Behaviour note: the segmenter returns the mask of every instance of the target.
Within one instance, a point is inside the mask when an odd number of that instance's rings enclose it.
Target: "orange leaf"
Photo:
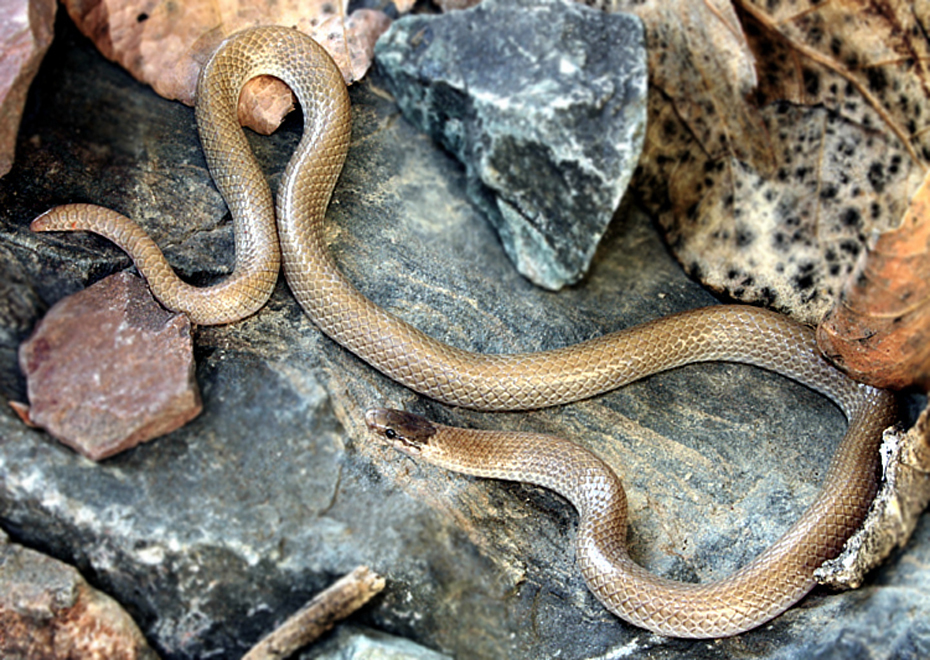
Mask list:
[[[930,385],[930,174],[914,196],[899,228],[882,235],[868,252],[844,290],[837,305],[818,328],[818,341],[822,351],[856,379],[880,387],[898,389],[914,385],[927,389]]]

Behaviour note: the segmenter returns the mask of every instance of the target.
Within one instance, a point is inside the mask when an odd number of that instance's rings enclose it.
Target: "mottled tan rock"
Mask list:
[[[57,2],[53,0],[6,0],[0,4],[0,176],[5,175],[12,166],[20,120],[30,84],[52,39]]]
[[[5,534],[0,530],[0,656],[7,660],[81,659],[86,660],[155,660],[158,656],[152,651],[135,623],[116,601],[88,585],[73,567],[40,553],[9,542]]]
[[[124,271],[56,303],[38,325],[30,338],[20,346],[19,363],[28,380],[29,420],[90,459],[100,460],[176,429],[200,413],[201,401],[195,378],[190,323],[186,316],[166,311],[151,296],[143,280]]]

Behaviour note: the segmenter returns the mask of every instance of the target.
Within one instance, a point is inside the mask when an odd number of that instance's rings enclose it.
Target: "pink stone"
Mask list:
[[[100,460],[176,429],[200,413],[202,405],[195,378],[190,321],[185,315],[172,313],[158,305],[141,279],[126,272],[111,276],[55,304],[20,348],[19,361],[27,380],[30,421],[88,458]]]
[[[53,0],[0,0],[0,101],[0,178],[9,171],[13,162],[18,129],[29,87],[52,40],[57,2]]]
[[[9,542],[0,530],[0,657],[63,660],[74,658],[85,660],[157,660],[157,656],[148,645],[136,624],[116,601],[89,586],[74,568],[40,553]]]

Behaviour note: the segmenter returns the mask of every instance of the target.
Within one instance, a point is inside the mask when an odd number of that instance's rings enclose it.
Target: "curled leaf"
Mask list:
[[[898,389],[914,385],[926,389],[930,388],[930,175],[912,199],[900,227],[879,237],[844,290],[838,304],[818,328],[818,342],[823,352],[856,379],[879,387]]]

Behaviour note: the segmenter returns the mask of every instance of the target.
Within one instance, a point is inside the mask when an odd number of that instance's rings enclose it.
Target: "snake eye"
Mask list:
[[[397,433],[391,428],[387,428],[384,433],[386,438],[392,440],[396,438],[397,437]]]

